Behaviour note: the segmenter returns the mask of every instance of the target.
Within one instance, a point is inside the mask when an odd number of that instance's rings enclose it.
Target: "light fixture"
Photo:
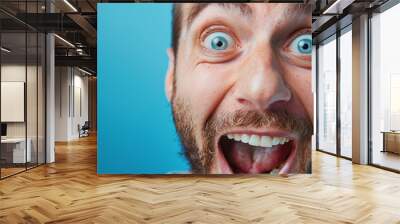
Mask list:
[[[75,48],[75,45],[74,45],[70,42],[60,36],[56,34],[53,35],[68,45],[73,48]]]
[[[79,48],[77,48],[76,51],[78,55],[84,55],[84,53],[83,49]]]
[[[93,74],[85,70],[78,67],[78,70],[90,76],[94,75]]]
[[[342,14],[344,9],[346,8],[354,2],[356,0],[337,0],[325,10],[324,11],[322,14],[326,15],[329,14]]]
[[[69,2],[67,1],[69,0],[63,0],[65,4],[67,4],[74,12],[78,12],[78,10]]]
[[[3,51],[7,53],[10,53],[12,51],[4,47],[1,47],[1,51]]]

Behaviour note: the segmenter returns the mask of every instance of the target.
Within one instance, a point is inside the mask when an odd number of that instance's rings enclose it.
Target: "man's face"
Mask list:
[[[302,4],[267,4],[254,3],[230,4],[212,3],[210,4],[181,4],[182,17],[179,44],[176,54],[169,52],[170,66],[167,73],[166,86],[167,95],[171,102],[176,126],[184,148],[184,152],[190,163],[194,173],[276,173],[283,174],[308,172],[311,158],[310,147],[312,131],[313,104],[311,86],[311,10]]]

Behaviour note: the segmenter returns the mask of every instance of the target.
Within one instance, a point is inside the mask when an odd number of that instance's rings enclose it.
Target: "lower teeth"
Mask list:
[[[278,175],[280,170],[281,169],[274,169],[269,173],[272,175]]]
[[[281,169],[283,168],[284,164],[283,162],[282,164],[280,164],[278,168],[273,169],[270,173],[272,175],[278,175]]]

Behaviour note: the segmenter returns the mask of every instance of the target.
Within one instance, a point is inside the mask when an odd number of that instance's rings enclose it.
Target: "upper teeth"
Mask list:
[[[236,141],[238,141],[249,144],[253,146],[270,147],[281,144],[283,144],[289,141],[289,139],[285,137],[275,137],[267,136],[263,135],[263,136],[258,135],[238,134],[229,134],[227,135],[228,139],[232,139]]]

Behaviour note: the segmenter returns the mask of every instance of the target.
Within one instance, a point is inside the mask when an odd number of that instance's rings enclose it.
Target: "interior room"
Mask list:
[[[397,19],[399,6],[396,5],[390,8],[383,8],[370,12],[368,36],[366,51],[367,57],[365,62],[368,66],[366,71],[370,80],[363,85],[366,90],[367,98],[365,102],[367,106],[366,120],[367,138],[371,145],[368,146],[368,153],[365,158],[370,165],[398,172],[399,156],[397,152],[398,145],[397,136],[398,132],[397,103],[396,97],[398,86],[396,75],[396,64],[394,54],[398,46],[391,37],[396,37],[397,33],[393,31],[392,27]],[[317,40],[316,59],[318,64],[317,73],[317,96],[318,113],[317,120],[318,125],[317,134],[318,138],[316,142],[318,151],[326,152],[347,159],[354,161],[352,147],[352,122],[354,122],[354,112],[352,112],[354,93],[352,81],[359,81],[354,78],[355,67],[353,68],[354,57],[352,44],[356,43],[353,37],[352,23],[348,22],[349,18],[343,17],[338,29],[329,33],[329,29],[322,32]],[[353,72],[353,78],[350,77]]]
[[[0,115],[1,133],[0,156],[0,223],[256,223],[400,223],[400,99],[400,66],[398,54],[400,47],[398,25],[400,18],[400,4],[398,0],[301,0],[293,2],[311,4],[312,9],[311,26],[307,28],[312,36],[312,94],[314,101],[311,174],[303,174],[276,176],[267,174],[245,175],[195,175],[174,173],[170,175],[99,174],[99,159],[98,152],[102,121],[113,125],[114,119],[101,120],[101,88],[97,85],[104,74],[98,67],[98,51],[104,40],[98,36],[98,8],[100,4],[159,4],[145,1],[89,0],[1,0],[0,5]],[[122,130],[115,130],[116,135],[107,137],[123,136]],[[120,37],[109,34],[113,41],[120,41]],[[131,138],[118,138],[119,141],[133,142]],[[113,147],[111,157],[120,149]],[[129,106],[132,99],[125,99],[124,103]]]
[[[394,56],[399,48],[398,44],[394,43],[400,35],[398,32],[394,32],[392,28],[394,21],[399,21],[400,17],[400,7],[397,5],[392,8],[382,13],[372,15],[371,22],[371,50],[373,53],[371,59],[371,76],[372,80],[371,91],[371,117],[372,163],[379,166],[387,167],[391,169],[399,170],[400,158],[398,140],[399,136],[398,134],[400,127],[400,105],[397,97],[400,93],[400,67]]]

